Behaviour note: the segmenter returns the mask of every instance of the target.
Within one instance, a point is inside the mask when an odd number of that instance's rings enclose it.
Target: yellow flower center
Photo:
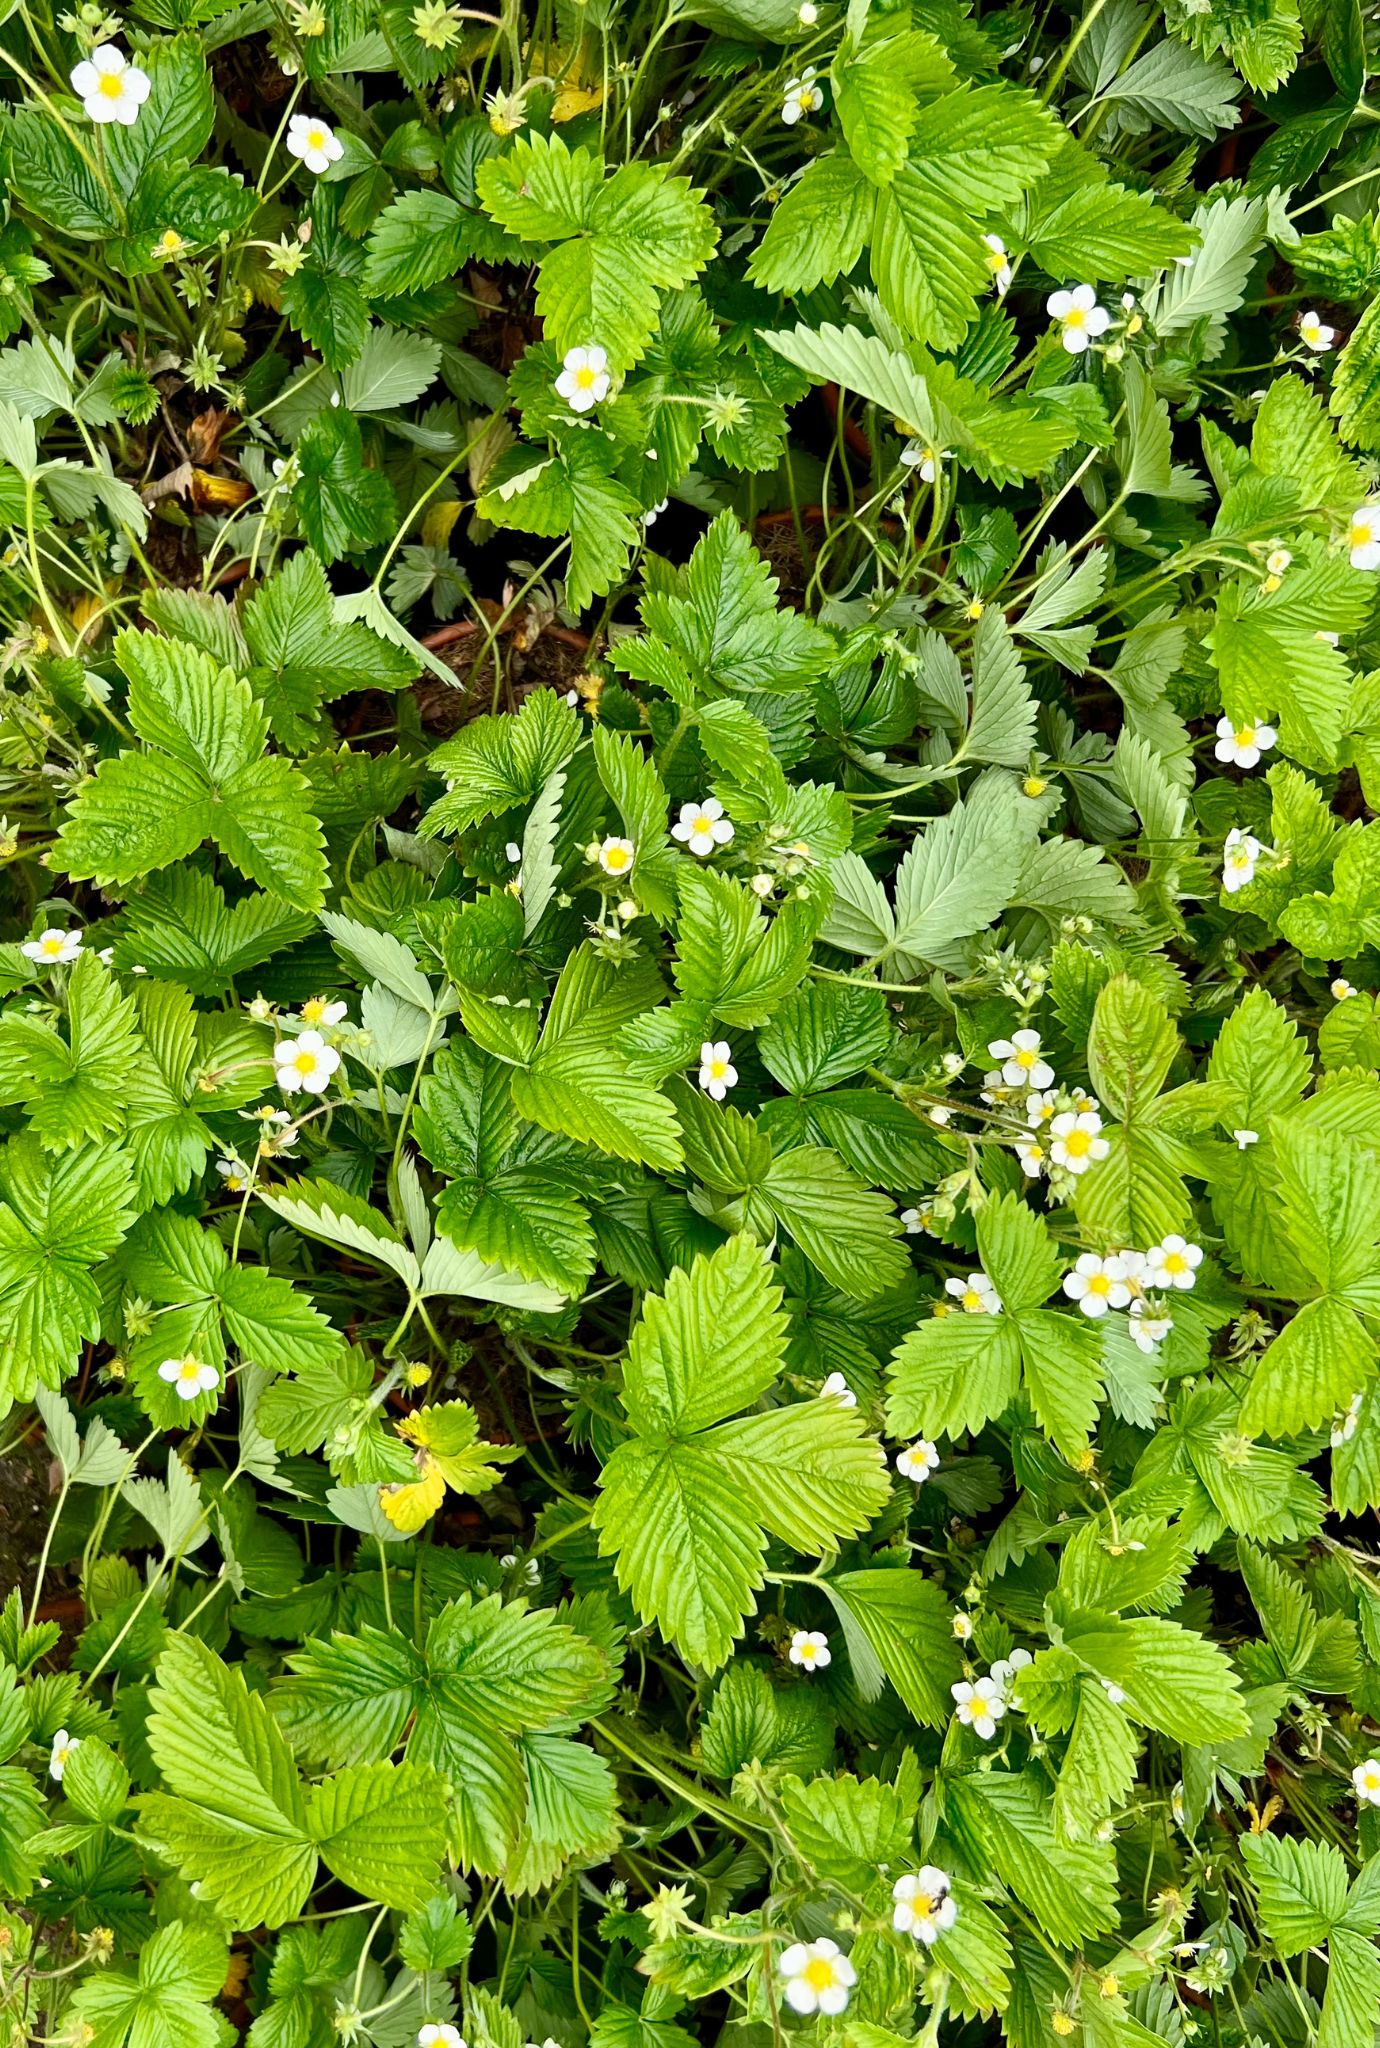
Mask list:
[[[1104,1274],[1097,1274],[1089,1278],[1086,1292],[1090,1294],[1101,1296],[1108,1296],[1111,1288],[1111,1280]]]
[[[1092,1134],[1084,1130],[1074,1129],[1067,1134],[1064,1141],[1066,1153],[1071,1157],[1082,1158],[1089,1154],[1092,1141]]]
[[[1006,253],[1004,249],[989,249],[987,253],[987,267],[994,273],[999,271],[1006,263]]]
[[[1086,326],[1086,313],[1082,308],[1074,306],[1064,316],[1064,324],[1068,329],[1081,330]]]
[[[1239,747],[1246,747],[1254,744],[1256,736],[1255,727],[1243,727],[1235,730],[1234,735],[1235,744]]]
[[[44,956],[50,958],[55,957],[60,953],[63,941],[59,939],[48,938],[41,941]]]
[[[1033,1049],[1018,1049],[1015,1056],[1015,1063],[1027,1072],[1039,1062],[1039,1048]]]
[[[835,1981],[835,1973],[831,1958],[811,1958],[803,1973],[805,1982],[817,1993],[829,1989]]]
[[[1163,1259],[1163,1267],[1166,1272],[1172,1274],[1179,1274],[1188,1270],[1187,1262],[1184,1256],[1177,1252],[1171,1252]]]
[[[612,873],[622,873],[628,865],[628,856],[626,850],[620,847],[613,847],[608,850],[605,856],[605,867]]]
[[[726,1075],[729,1063],[724,1059],[714,1058],[708,1063],[711,1077],[716,1080],[723,1079]]]
[[[305,1076],[313,1073],[316,1063],[316,1055],[310,1051],[303,1051],[295,1055],[292,1063],[295,1071]]]
[[[124,89],[122,73],[101,73],[97,89],[98,94],[106,98],[117,99],[123,96]]]
[[[977,1290],[969,1286],[964,1292],[961,1298],[964,1309],[971,1312],[980,1310],[985,1307],[984,1296]]]
[[[307,141],[310,148],[314,151],[325,149],[327,138],[324,129],[320,127],[312,127],[307,130]]]
[[[582,390],[591,390],[596,382],[596,372],[587,366],[578,369],[575,373],[575,381],[578,388]]]
[[[1369,544],[1374,536],[1374,530],[1373,523],[1368,520],[1356,520],[1351,525],[1349,538],[1351,547],[1357,547]]]
[[[326,1005],[324,999],[314,998],[307,1001],[303,1004],[301,1014],[304,1022],[312,1025],[319,1023],[324,1015]]]
[[[202,1369],[200,1361],[194,1356],[189,1355],[179,1362],[178,1373],[179,1380],[184,1383],[191,1383],[198,1380]]]

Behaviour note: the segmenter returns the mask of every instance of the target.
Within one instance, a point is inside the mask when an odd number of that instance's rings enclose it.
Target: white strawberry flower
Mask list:
[[[917,1941],[929,1947],[936,1941],[940,1933],[953,1926],[957,1917],[957,1907],[951,1896],[951,1881],[946,1873],[934,1866],[925,1866],[916,1874],[899,1877],[892,1887],[893,1909],[892,1925],[896,1932],[910,1935]]]
[[[1012,269],[1004,242],[996,233],[985,233],[981,239],[988,253],[986,259],[998,297],[1003,297],[1009,289],[1012,279]]]
[[[83,950],[81,935],[77,932],[50,928],[44,930],[37,939],[25,942],[20,949],[24,957],[41,965],[51,966],[72,964]]]
[[[565,399],[573,411],[580,413],[588,411],[608,397],[611,381],[608,371],[606,350],[597,345],[572,347],[563,358],[561,371],[555,382],[556,394]]]
[[[1007,1713],[1007,1702],[998,1682],[989,1676],[973,1681],[962,1681],[951,1685],[951,1694],[956,1703],[956,1716],[960,1723],[971,1728],[983,1740],[990,1740],[996,1732],[997,1723]]]
[[[1346,1410],[1334,1416],[1330,1429],[1330,1447],[1337,1450],[1355,1435],[1358,1426],[1364,1395],[1358,1392],[1352,1398]]]
[[[457,2027],[450,2022],[429,2022],[421,2027],[417,2035],[417,2048],[468,2048]]]
[[[734,837],[734,825],[725,815],[722,803],[712,795],[699,802],[688,802],[681,807],[678,821],[672,828],[672,837],[685,844],[691,853],[702,858],[712,854],[717,848],[728,844]]]
[[[1050,1154],[1054,1164],[1076,1175],[1085,1171],[1090,1165],[1107,1157],[1110,1150],[1110,1141],[1100,1136],[1102,1125],[1100,1115],[1092,1111],[1066,1111],[1054,1116],[1050,1126]]]
[[[968,1642],[973,1638],[974,1628],[972,1618],[967,1614],[959,1611],[954,1614],[951,1625],[953,1635],[959,1642]]]
[[[1352,513],[1348,536],[1349,559],[1353,568],[1366,571],[1380,569],[1380,503],[1366,503]]]
[[[1082,284],[1072,288],[1056,291],[1047,300],[1047,312],[1062,328],[1061,340],[1066,352],[1080,354],[1087,350],[1092,340],[1105,333],[1111,322],[1111,314],[1097,302],[1093,285]]]
[[[1222,884],[1227,893],[1235,893],[1253,880],[1262,847],[1260,842],[1252,835],[1234,827],[1228,834],[1224,843]]]
[[[1015,1140],[1015,1148],[1023,1173],[1027,1178],[1036,1179],[1042,1176],[1047,1167],[1047,1157],[1045,1149],[1036,1137],[1025,1140]]]
[[[989,1056],[1002,1063],[1001,1076],[1005,1085],[1039,1091],[1049,1088],[1055,1080],[1054,1070],[1041,1056],[1041,1040],[1038,1032],[1027,1028],[1015,1032],[1010,1039],[999,1039],[988,1043]]]
[[[1008,1702],[1012,1707],[1020,1705],[1014,1689],[1014,1682],[1022,1670],[1028,1668],[1034,1661],[1032,1653],[1024,1648],[1014,1648],[1007,1658],[998,1659],[990,1666],[989,1677],[997,1683]]]
[[[1184,1291],[1192,1289],[1204,1255],[1202,1247],[1188,1241],[1181,1234],[1171,1233],[1147,1253],[1147,1270],[1149,1285],[1159,1291],[1173,1289]]]
[[[912,442],[902,452],[900,459],[905,466],[916,469],[922,481],[928,484],[935,483],[939,463],[950,456],[952,451]]]
[[[812,1671],[828,1667],[832,1660],[827,1637],[822,1631],[796,1630],[792,1635],[788,1655],[791,1663],[807,1671]]]
[[[984,1271],[978,1270],[965,1277],[949,1277],[945,1283],[945,1292],[959,1302],[965,1313],[1000,1313],[1002,1304],[994,1283]]]
[[[1136,1299],[1130,1305],[1127,1327],[1134,1342],[1144,1355],[1154,1355],[1173,1329],[1173,1318],[1162,1310],[1153,1307],[1143,1299]]]
[[[68,1764],[81,1745],[81,1738],[74,1736],[65,1728],[60,1728],[54,1735],[51,1746],[49,1762],[49,1775],[55,1782],[61,1782]]]
[[[315,997],[304,1002],[299,1013],[301,1023],[305,1026],[331,1028],[341,1023],[347,1015],[347,1003],[343,1001],[331,1001],[324,997]]]
[[[607,836],[597,849],[597,862],[604,872],[616,878],[624,876],[631,870],[635,856],[635,845],[630,839],[613,836]]]
[[[1063,1277],[1062,1288],[1066,1296],[1077,1303],[1081,1312],[1090,1317],[1102,1317],[1109,1309],[1126,1307],[1131,1299],[1131,1290],[1127,1284],[1125,1267],[1117,1256],[1103,1257],[1089,1251],[1080,1255],[1071,1271]]]
[[[248,1183],[250,1176],[250,1169],[234,1155],[226,1155],[218,1159],[216,1169],[225,1185],[227,1192],[240,1194]]]
[[[1325,324],[1315,309],[1300,312],[1298,319],[1298,330],[1300,337],[1307,347],[1316,352],[1326,352],[1334,346],[1337,332],[1333,326]]]
[[[1269,575],[1276,578],[1281,578],[1292,564],[1293,559],[1291,551],[1282,545],[1275,545],[1266,556],[1266,568]]]
[[[791,2010],[803,2016],[819,2013],[834,2017],[846,2010],[851,1990],[857,1980],[855,1968],[832,1939],[822,1938],[808,1944],[794,1943],[781,1954],[777,1967],[784,1984],[784,1998]]]
[[[328,124],[316,117],[296,113],[290,118],[286,146],[288,152],[302,162],[309,171],[318,176],[343,157],[344,147]]]
[[[1232,1136],[1238,1150],[1243,1152],[1253,1145],[1259,1142],[1259,1133],[1247,1127],[1240,1127],[1233,1130]]]
[[[1057,1091],[1051,1087],[1027,1094],[1026,1103],[1027,1122],[1032,1129],[1038,1129],[1051,1122],[1058,1110]]]
[[[837,1399],[843,1407],[852,1408],[857,1406],[857,1396],[850,1387],[842,1371],[835,1371],[830,1373],[820,1388],[820,1397],[831,1397]]]
[[[727,1041],[704,1041],[701,1047],[701,1061],[698,1078],[699,1087],[713,1100],[722,1101],[729,1089],[736,1085],[738,1077],[736,1068],[731,1064],[730,1047]]]
[[[1370,1757],[1352,1771],[1352,1784],[1359,1801],[1374,1806],[1380,1806],[1380,1758]]]
[[[341,1054],[326,1044],[318,1030],[304,1030],[294,1039],[278,1041],[273,1048],[276,1083],[285,1094],[303,1091],[313,1094],[323,1093],[341,1063]]]
[[[918,1485],[924,1484],[932,1472],[938,1468],[941,1461],[936,1446],[931,1442],[921,1439],[912,1445],[901,1450],[896,1456],[895,1465],[898,1472]]]
[[[807,67],[800,77],[788,81],[785,87],[781,118],[786,125],[793,126],[804,117],[823,107],[823,92],[814,82],[816,74],[813,67]]]
[[[150,79],[144,71],[131,63],[120,49],[112,43],[104,43],[93,49],[90,58],[77,63],[70,75],[72,90],[82,100],[85,113],[95,123],[103,125],[113,122],[126,126],[133,125],[150,92]]]
[[[932,1211],[927,1207],[911,1207],[901,1211],[899,1219],[907,1235],[917,1235],[927,1230],[932,1219]]]
[[[1256,766],[1264,752],[1274,748],[1278,733],[1270,725],[1249,721],[1239,727],[1227,716],[1218,720],[1216,727],[1217,741],[1214,751],[1216,760],[1248,769]]]
[[[1343,977],[1339,977],[1330,984],[1330,992],[1335,1001],[1340,1002],[1345,1000],[1357,993],[1356,987]]]
[[[217,1369],[190,1353],[182,1357],[165,1359],[158,1367],[158,1376],[161,1381],[174,1387],[179,1400],[190,1402],[204,1393],[214,1392],[220,1385],[220,1375]]]

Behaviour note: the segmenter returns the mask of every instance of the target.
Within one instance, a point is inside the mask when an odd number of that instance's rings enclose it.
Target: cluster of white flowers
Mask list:
[[[951,1895],[951,1881],[947,1873],[936,1867],[926,1865],[913,1875],[904,1875],[896,1880],[892,1888],[893,1908],[892,1925],[896,1932],[906,1934],[926,1946],[932,1946],[941,1933],[954,1925],[957,1918],[957,1906]]]
[[[54,928],[45,929],[36,939],[25,942],[20,949],[24,957],[42,966],[68,965],[75,961],[84,949],[79,932]]]
[[[822,1938],[810,1943],[794,1943],[783,1952],[778,1963],[779,1975],[783,1981],[785,2001],[792,2011],[803,2016],[819,2013],[834,2017],[844,2012],[857,1977],[855,1968],[832,1939]]]
[[[588,411],[608,397],[611,381],[607,366],[607,353],[600,345],[590,345],[571,348],[563,358],[561,371],[555,382],[556,395],[563,397],[574,412],[581,413]]]
[[[1174,1232],[1146,1252],[1127,1249],[1104,1255],[1090,1252],[1080,1255],[1062,1281],[1063,1292],[1089,1317],[1100,1318],[1112,1310],[1128,1309],[1128,1331],[1142,1353],[1152,1354],[1173,1328],[1173,1319],[1156,1296],[1193,1288],[1203,1256],[1202,1248]]]
[[[987,1676],[958,1682],[951,1687],[957,1720],[985,1741],[995,1736],[998,1722],[1011,1710],[1020,1710],[1020,1700],[1014,1686],[1020,1672],[1033,1662],[1032,1652],[1016,1647],[1007,1658],[999,1659],[991,1665]]]
[[[276,1083],[284,1094],[302,1091],[312,1094],[322,1094],[341,1064],[341,1054],[326,1042],[321,1033],[314,1029],[305,1029],[294,1038],[277,1041],[273,1048]]]
[[[689,851],[697,857],[704,858],[731,842],[734,836],[734,824],[725,816],[723,804],[712,795],[698,802],[685,803],[681,808],[678,821],[672,828],[672,837],[686,845]]]
[[[827,1668],[832,1661],[827,1635],[820,1631],[796,1630],[792,1636],[788,1651],[789,1662],[808,1672]]]
[[[989,1055],[1001,1065],[986,1073],[980,1099],[992,1106],[1023,1093],[1031,1135],[1012,1141],[1025,1176],[1032,1179],[1057,1172],[1075,1177],[1109,1154],[1109,1141],[1101,1136],[1102,1126],[1097,1099],[1078,1089],[1059,1091],[1054,1069],[1043,1056],[1040,1034],[1026,1027],[1010,1037],[989,1042]]]
[[[1112,314],[1097,302],[1095,287],[1089,284],[1081,284],[1072,288],[1056,291],[1047,299],[1047,310],[1051,319],[1059,323],[1063,348],[1072,355],[1086,352],[1092,341],[1104,335],[1111,323]]]
[[[1262,754],[1276,746],[1277,731],[1267,724],[1251,721],[1238,726],[1227,716],[1218,720],[1216,727],[1217,740],[1214,750],[1217,761],[1248,769],[1255,767],[1259,762]],[[1270,561],[1276,560],[1277,556],[1272,554]]]
[[[88,59],[80,61],[70,73],[70,83],[88,118],[100,125],[115,123],[132,127],[149,95],[151,84],[148,74],[130,62],[116,44],[104,43],[95,48]]]

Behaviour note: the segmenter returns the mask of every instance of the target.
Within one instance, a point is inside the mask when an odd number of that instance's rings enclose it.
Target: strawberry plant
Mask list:
[[[979,2048],[1374,2048],[1380,1979],[1380,314],[1375,20],[1352,0],[1100,0],[1044,9],[967,0],[250,0],[132,0],[127,13],[27,0],[0,22],[0,916],[0,2039],[63,2048]]]

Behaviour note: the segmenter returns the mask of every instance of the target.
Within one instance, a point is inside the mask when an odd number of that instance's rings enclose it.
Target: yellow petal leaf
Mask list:
[[[379,1502],[386,1517],[401,1534],[415,1534],[435,1513],[443,1501],[446,1489],[444,1477],[439,1467],[430,1458],[426,1458],[417,1481],[404,1484],[386,1484],[380,1487]]]

